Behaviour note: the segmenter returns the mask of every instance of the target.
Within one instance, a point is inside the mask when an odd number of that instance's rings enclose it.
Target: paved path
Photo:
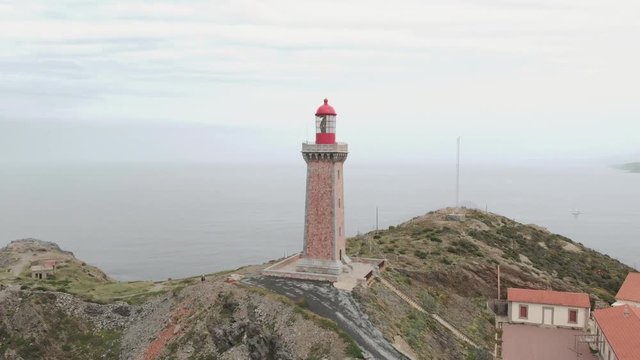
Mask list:
[[[310,310],[319,315],[336,321],[340,328],[351,336],[370,359],[406,360],[407,358],[399,352],[386,340],[382,334],[368,319],[366,315],[361,312],[358,305],[349,292],[335,288],[329,283],[295,280],[263,276],[258,276],[243,279],[242,282],[248,284],[265,288],[293,299],[304,298]]]
[[[385,286],[391,290],[395,293],[412,307],[421,312],[426,314],[430,316],[450,331],[459,339],[467,343],[476,348],[480,347],[472,341],[466,336],[459,331],[452,325],[446,321],[438,315],[434,313],[429,313],[411,299],[396,288],[390,283],[386,280],[378,276],[377,279]]]
[[[31,262],[32,255],[31,252],[26,253],[18,254],[19,258],[17,262],[11,266],[11,273],[16,277],[20,275]]]

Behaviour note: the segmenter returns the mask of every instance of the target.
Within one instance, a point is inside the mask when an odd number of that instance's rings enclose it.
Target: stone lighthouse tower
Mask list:
[[[314,143],[302,143],[302,155],[307,164],[306,197],[303,251],[296,267],[296,271],[337,275],[342,272],[343,265],[351,262],[345,253],[344,199],[343,180],[343,165],[347,157],[348,151],[347,143],[336,143],[336,111],[324,98],[324,104],[318,108],[315,114],[316,135]]]
[[[387,266],[386,259],[353,257],[353,261],[345,254],[345,244],[343,166],[348,154],[347,143],[336,143],[336,111],[324,98],[324,104],[319,107],[315,114],[316,135],[315,143],[302,143],[302,154],[307,166],[306,195],[304,233],[304,240],[302,252],[284,259],[262,270],[263,275],[294,279],[325,281],[331,281],[336,287],[349,290],[358,284],[370,284],[377,273]]]

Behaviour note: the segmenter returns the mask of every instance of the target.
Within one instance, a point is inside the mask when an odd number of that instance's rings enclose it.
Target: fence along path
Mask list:
[[[385,286],[395,293],[412,307],[421,312],[431,317],[454,334],[457,338],[463,341],[476,348],[481,348],[466,336],[459,331],[452,325],[438,315],[434,313],[429,313],[414,301],[407,296],[396,288],[390,283],[386,280],[379,276],[375,277]]]

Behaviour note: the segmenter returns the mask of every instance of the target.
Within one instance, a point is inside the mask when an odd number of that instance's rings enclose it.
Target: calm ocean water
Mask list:
[[[98,266],[114,277],[125,280],[178,278],[263,262],[301,250],[304,210],[305,163],[301,160],[297,165],[134,164],[112,165],[6,166],[0,167],[0,245],[19,238],[32,237],[56,242],[82,259]],[[525,223],[535,223],[617,258],[636,268],[640,267],[640,174],[627,173],[603,166],[527,167],[490,165],[486,166],[464,166],[461,179],[461,200]],[[345,202],[347,233],[351,235],[375,228],[375,207],[379,206],[380,228],[399,223],[432,210],[453,205],[455,168],[441,165],[371,166],[352,164],[345,163]],[[570,213],[574,208],[584,212],[576,218]]]

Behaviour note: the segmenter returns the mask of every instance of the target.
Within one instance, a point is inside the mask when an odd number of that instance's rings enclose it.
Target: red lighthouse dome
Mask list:
[[[332,106],[328,104],[328,99],[324,98],[324,104],[319,107],[316,112],[316,144],[336,144],[335,138],[336,139],[335,133],[336,125],[336,111]]]
[[[324,104],[320,106],[317,110],[315,115],[317,116],[322,115],[337,115],[334,108],[330,105],[328,103],[328,99],[324,98]]]

